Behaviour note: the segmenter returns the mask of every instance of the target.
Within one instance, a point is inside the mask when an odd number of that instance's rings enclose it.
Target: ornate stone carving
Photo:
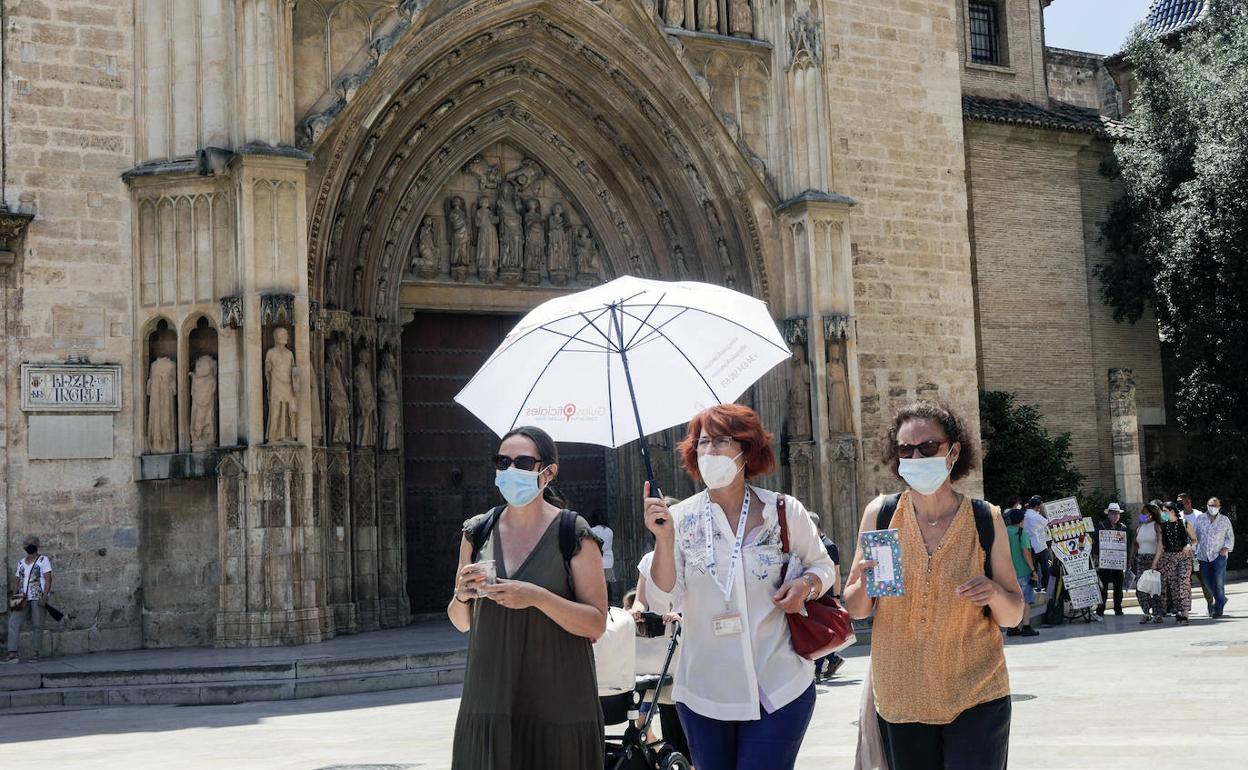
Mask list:
[[[848,373],[847,340],[839,336],[826,336],[825,341],[827,358],[826,363],[828,382],[827,388],[828,398],[828,415],[830,431],[833,435],[853,433],[853,411]]]
[[[723,277],[724,285],[729,288],[736,288],[737,281],[736,277],[735,268],[725,240],[721,238],[716,242],[716,251],[720,264]]]
[[[807,505],[813,505],[816,499],[814,485],[817,448],[813,441],[791,441],[787,446],[792,485],[792,494],[802,500],[809,501]]]
[[[525,157],[517,168],[507,174],[505,179],[514,185],[516,190],[520,193],[526,192],[545,176],[545,171],[535,160]]]
[[[730,0],[729,10],[730,32],[734,37],[753,37],[754,31],[754,24],[753,11],[750,0]]]
[[[191,377],[190,443],[192,451],[202,451],[213,448],[217,445],[217,361],[210,355],[202,355],[196,361]]]
[[[667,27],[680,28],[685,26],[685,0],[664,0],[663,20]]]
[[[399,449],[402,430],[402,406],[399,379],[400,375],[397,349],[390,344],[383,349],[377,387],[380,418],[380,449],[384,451],[393,451]]]
[[[329,443],[336,445],[348,445],[351,439],[351,404],[346,361],[346,343],[338,341],[327,344],[327,372],[329,429]]]
[[[176,406],[177,378],[175,361],[166,355],[155,359],[150,365],[146,388],[148,400],[146,439],[147,437],[147,453],[152,454],[169,454],[177,451],[177,421]]]
[[[822,62],[823,38],[822,20],[818,19],[812,9],[808,7],[797,12],[792,19],[788,35],[788,40],[790,56],[789,69],[802,65],[820,66]]]
[[[265,294],[260,296],[261,304],[261,322],[265,325],[289,325],[294,323],[294,296],[290,294]]]
[[[236,530],[241,527],[246,494],[246,471],[236,454],[231,453],[223,457],[217,466],[218,488],[218,504],[226,529]]]
[[[313,445],[320,445],[324,437],[324,427],[323,423],[324,405],[322,398],[322,382],[319,376],[314,361],[310,361],[308,374],[311,393],[311,428]]]
[[[793,356],[790,362],[790,370],[788,400],[789,412],[789,440],[800,441],[810,440],[813,434],[811,408],[811,377],[808,356],[808,346],[803,332],[801,340],[789,339]]]
[[[577,279],[583,285],[589,286],[596,285],[601,279],[601,272],[599,262],[598,246],[588,226],[581,226],[577,232],[575,247],[575,257],[577,269]]]
[[[521,275],[524,241],[524,228],[521,205],[516,193],[514,184],[504,181],[500,186],[496,209],[499,234],[499,278],[503,283],[514,284],[519,282]]]
[[[366,351],[359,356],[354,369],[354,378],[356,402],[356,429],[355,444],[360,447],[373,447],[376,442],[376,416],[377,412],[376,393],[374,389],[372,373]]]
[[[353,311],[358,313],[363,311],[363,266],[358,266],[353,270],[352,283],[352,307]]]
[[[497,278],[499,266],[499,238],[497,226],[500,219],[494,215],[489,197],[481,196],[478,200],[475,216],[476,242],[476,261],[478,277],[483,283],[492,284]]]
[[[220,298],[221,310],[221,324],[223,328],[233,328],[237,329],[243,327],[243,307],[241,297],[237,296],[228,296]]]
[[[477,178],[480,191],[497,189],[500,179],[500,172],[498,166],[490,163],[481,155],[476,155],[463,167],[462,171]]]
[[[297,379],[294,354],[288,347],[289,333],[286,327],[276,327],[273,332],[273,346],[266,350],[264,368],[265,380],[268,392],[268,416],[266,428],[266,441],[270,443],[298,441],[297,417],[298,405],[296,397]]]
[[[546,250],[547,246],[545,224],[539,201],[535,198],[530,198],[525,203],[524,223],[525,239],[524,282],[530,285],[540,285],[546,260]]]
[[[697,0],[697,30],[707,32],[718,32],[719,20],[719,0]]]
[[[450,271],[452,279],[462,283],[473,270],[472,247],[472,235],[467,211],[462,197],[454,196],[447,203],[447,219],[451,244]]]
[[[1135,455],[1138,451],[1138,415],[1136,399],[1136,380],[1131,369],[1113,368],[1108,371],[1112,442],[1113,450],[1116,455]]]
[[[435,220],[433,216],[425,216],[421,223],[417,239],[417,249],[408,267],[420,278],[427,279],[435,277],[441,272],[441,254],[438,245]]]
[[[572,269],[572,250],[570,246],[568,221],[562,204],[557,203],[552,206],[551,213],[547,221],[547,253],[550,281],[557,286],[565,286]]]
[[[853,330],[853,321],[851,316],[843,314],[830,314],[823,317],[825,339],[830,340],[834,338],[843,340],[847,340],[852,336]]]

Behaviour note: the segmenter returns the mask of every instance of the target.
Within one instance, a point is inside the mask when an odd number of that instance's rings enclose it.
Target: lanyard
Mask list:
[[[713,542],[713,512],[711,508],[711,502],[708,491],[704,511],[704,519],[705,547],[707,555],[707,569],[713,581],[724,595],[725,603],[729,602],[734,585],[734,578],[737,565],[741,558],[746,525],[751,499],[750,491],[747,486],[745,493],[736,533],[736,537],[727,573],[725,582],[720,585],[716,573],[716,563]]]

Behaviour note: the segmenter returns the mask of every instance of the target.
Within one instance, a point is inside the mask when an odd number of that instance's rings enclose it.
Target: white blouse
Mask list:
[[[648,596],[683,608],[682,653],[677,666],[673,698],[700,715],[721,720],[743,721],[760,719],[760,704],[771,713],[798,698],[813,682],[813,663],[794,653],[784,613],[771,600],[781,581],[784,567],[776,506],[777,493],[750,487],[765,506],[762,527],[746,537],[741,562],[733,573],[732,610],[740,613],[745,633],[716,637],[712,627],[713,618],[725,613],[725,595],[707,568],[705,523],[708,510],[712,516],[714,560],[718,580],[725,582],[736,538],[723,511],[702,492],[672,507],[675,529],[675,584],[671,592],[663,592],[652,580],[647,586]],[[791,553],[820,581],[824,592],[831,585],[834,567],[804,506],[791,496],[785,496]]]

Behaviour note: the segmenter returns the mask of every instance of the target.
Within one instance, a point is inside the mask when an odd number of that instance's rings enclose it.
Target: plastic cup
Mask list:
[[[476,565],[478,572],[485,577],[485,584],[490,585],[496,584],[497,580],[496,565],[495,560],[480,560]],[[478,598],[485,596],[484,592],[478,589],[477,594]]]

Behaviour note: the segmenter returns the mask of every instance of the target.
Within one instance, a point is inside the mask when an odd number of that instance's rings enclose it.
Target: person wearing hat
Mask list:
[[[1030,539],[1025,529],[1025,510],[1020,508],[1009,509],[1004,515],[1007,523],[1006,531],[1009,539],[1011,558],[1025,602],[1024,616],[1018,626],[1007,630],[1007,636],[1036,636],[1040,633],[1033,629],[1030,622],[1031,606],[1035,600],[1033,582],[1037,576],[1031,552]]]
[[[1101,616],[1105,615],[1106,602],[1109,586],[1113,585],[1113,594],[1114,614],[1123,615],[1122,604],[1124,571],[1116,569],[1097,569],[1101,587],[1101,602],[1096,609],[1096,615]],[[1102,531],[1119,531],[1129,533],[1129,529],[1121,519],[1123,510],[1117,502],[1111,502],[1106,509],[1104,518],[1097,528],[1096,539],[1094,543],[1094,555],[1099,556],[1099,549]]]
[[[1033,558],[1033,562],[1039,578],[1039,585],[1047,588],[1050,572],[1049,562],[1050,560],[1047,518],[1043,511],[1043,500],[1039,495],[1035,495],[1030,498],[1025,509],[1023,526],[1029,537]]]
[[[33,627],[33,649],[32,662],[38,662],[47,604],[52,591],[53,576],[51,562],[47,556],[39,553],[40,542],[38,537],[28,536],[23,543],[26,556],[19,561],[16,569],[17,589],[13,595],[15,600],[20,596],[20,604],[11,607],[8,623],[7,653],[2,662],[13,663],[18,661],[18,645],[22,629],[28,617]]]

